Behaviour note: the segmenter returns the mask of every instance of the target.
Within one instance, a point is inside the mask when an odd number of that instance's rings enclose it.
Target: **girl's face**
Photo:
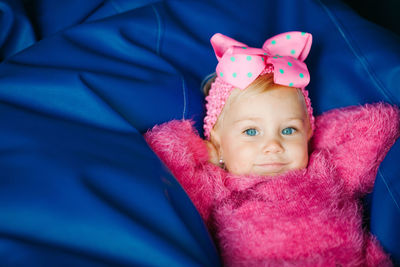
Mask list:
[[[234,174],[247,174],[274,175],[283,173],[289,170],[306,168],[308,161],[308,141],[311,136],[311,129],[302,94],[296,88],[282,87],[274,87],[261,93],[244,95],[237,101],[232,101],[225,113],[220,125],[211,131],[211,135],[219,157],[222,158],[228,171]]]

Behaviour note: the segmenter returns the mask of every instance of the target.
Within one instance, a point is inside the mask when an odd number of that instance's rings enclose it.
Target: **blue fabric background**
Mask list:
[[[204,97],[200,89],[201,81],[214,70],[216,63],[209,41],[213,33],[220,32],[253,46],[260,46],[269,36],[286,31],[298,30],[313,33],[313,47],[306,61],[311,74],[311,82],[308,86],[316,115],[333,108],[379,101],[400,105],[400,40],[398,36],[361,18],[339,0],[258,0],[250,2],[241,0],[194,1],[62,0],[0,0],[0,153],[0,257],[2,266],[134,266],[141,265],[164,266],[216,266],[220,264],[217,252],[200,217],[182,189],[144,142],[141,134],[154,125],[176,118],[194,119],[200,133],[204,111]],[[374,192],[366,198],[367,224],[396,262],[400,264],[400,229],[400,190],[399,169],[400,145],[398,140],[379,169]]]

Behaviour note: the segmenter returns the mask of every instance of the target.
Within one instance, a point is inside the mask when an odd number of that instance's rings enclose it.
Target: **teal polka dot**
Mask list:
[[[251,56],[247,56],[246,58],[249,62],[252,58]]]
[[[299,74],[300,78],[304,78],[304,74],[302,73]]]
[[[272,40],[271,43],[271,44],[275,45],[276,44],[276,40]]]
[[[220,77],[223,77],[223,73],[221,71],[220,73]]]
[[[303,37],[306,33],[305,32],[301,32],[301,34]]]
[[[290,66],[292,66],[292,63],[290,62],[288,62],[288,66],[292,67]]]
[[[250,72],[248,73],[247,74],[247,75],[249,78],[252,77],[252,73]]]
[[[283,69],[279,69],[279,72],[282,74],[284,74],[284,70]]]
[[[264,60],[263,56],[262,58],[261,58],[263,62]]]
[[[264,54],[264,55],[268,55],[265,51]]]
[[[242,47],[243,49],[247,49],[247,47]]]
[[[291,37],[290,35],[286,35],[286,39],[288,40],[292,38]]]
[[[278,54],[274,55],[277,57],[280,57],[280,55]]]
[[[235,57],[232,56],[230,59],[233,63],[235,61]]]
[[[292,56],[293,55],[297,52],[293,49],[291,51]]]
[[[276,59],[279,57],[275,56],[272,58]]]
[[[289,86],[292,87],[293,85],[292,81],[290,84],[289,82]]]
[[[235,78],[237,77],[237,73],[235,72],[231,75]]]

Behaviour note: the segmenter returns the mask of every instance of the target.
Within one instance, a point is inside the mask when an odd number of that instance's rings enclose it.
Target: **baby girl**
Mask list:
[[[397,108],[382,103],[378,104],[344,108],[328,112],[314,119],[306,87],[310,79],[309,73],[304,61],[310,51],[312,39],[309,33],[289,32],[272,37],[265,42],[262,48],[252,48],[221,34],[215,34],[210,40],[219,63],[207,97],[207,114],[204,120],[204,133],[207,139],[203,141],[196,132],[191,121],[172,121],[155,127],[145,135],[147,142],[168,167],[190,197],[209,229],[220,250],[224,265],[232,266],[391,266],[391,261],[372,234],[363,228],[360,198],[372,190],[378,166],[392,145],[399,136],[400,112]]]

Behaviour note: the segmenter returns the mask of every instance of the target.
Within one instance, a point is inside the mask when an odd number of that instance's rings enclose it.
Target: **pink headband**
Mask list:
[[[222,110],[227,99],[234,88],[245,89],[259,76],[270,72],[274,72],[274,83],[301,89],[305,100],[312,130],[314,132],[314,118],[312,114],[311,102],[308,96],[308,92],[305,88],[311,79],[306,64],[303,62],[310,51],[312,40],[312,34],[301,32],[287,32],[275,36],[266,40],[261,48],[253,48],[219,33],[214,34],[210,40],[217,58],[219,62],[216,68],[217,77],[211,86],[209,94],[206,98],[207,103],[206,106],[207,113],[204,119],[204,134],[208,140],[210,137],[210,133],[216,122]]]

